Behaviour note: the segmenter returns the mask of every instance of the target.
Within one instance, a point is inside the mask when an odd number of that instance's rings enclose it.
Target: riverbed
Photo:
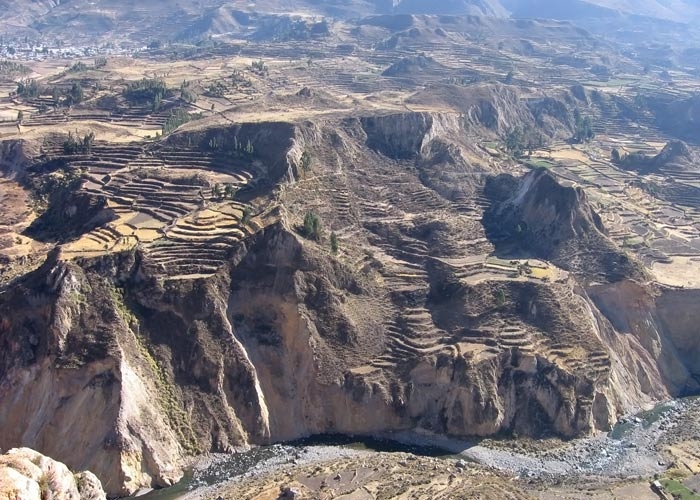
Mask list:
[[[222,484],[251,479],[282,468],[291,468],[356,458],[360,460],[375,453],[399,453],[438,459],[455,463],[464,461],[476,463],[519,479],[533,481],[556,481],[561,478],[594,477],[622,479],[650,477],[665,472],[667,465],[657,445],[662,436],[675,429],[679,421],[690,411],[697,411],[700,407],[698,397],[665,402],[651,410],[622,418],[609,433],[567,442],[560,442],[539,448],[530,441],[530,446],[519,446],[516,441],[467,441],[423,433],[412,432],[394,433],[371,437],[335,436],[320,436],[291,443],[257,447],[245,452],[226,455],[212,455],[188,472],[180,483],[170,488],[149,493],[140,498],[144,500],[172,500],[195,496],[203,499],[202,493],[207,490],[213,491]]]

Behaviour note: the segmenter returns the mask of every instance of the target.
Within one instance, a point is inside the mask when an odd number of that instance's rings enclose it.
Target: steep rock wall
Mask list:
[[[485,213],[483,221],[489,237],[498,246],[510,252],[530,253],[552,261],[563,268],[577,273],[585,281],[603,281],[616,282],[627,278],[640,279],[645,275],[642,266],[624,253],[608,238],[600,217],[591,207],[583,189],[563,186],[545,168],[539,168],[518,179],[506,174],[487,179],[485,190],[492,203]]]
[[[620,283],[592,286],[588,292],[596,306],[614,328],[612,350],[628,358],[625,363],[636,376],[644,392],[662,398],[666,394],[676,396],[697,392],[700,388],[696,378],[699,352],[695,326],[698,319],[695,304],[698,297],[698,290],[667,290],[655,291],[634,282],[624,281]],[[629,353],[635,354],[630,358]]]
[[[0,435],[0,447],[30,445],[63,460],[75,469],[91,468],[98,475],[110,495],[130,493],[142,486],[168,486],[181,475],[181,459],[186,455],[295,438],[320,433],[368,433],[421,428],[460,436],[491,435],[509,431],[530,435],[553,434],[570,437],[609,427],[619,409],[609,398],[610,389],[607,377],[597,380],[540,356],[507,349],[486,359],[435,352],[407,359],[395,369],[367,368],[366,361],[384,349],[367,317],[377,299],[341,264],[300,240],[279,224],[254,237],[231,259],[229,270],[205,280],[163,281],[149,277],[136,252],[70,263],[61,262],[57,255],[0,300],[0,340],[4,355],[0,361],[0,421],[11,431]],[[569,305],[546,300],[558,315]],[[513,290],[526,298],[545,289]],[[549,321],[543,302],[537,321]]]

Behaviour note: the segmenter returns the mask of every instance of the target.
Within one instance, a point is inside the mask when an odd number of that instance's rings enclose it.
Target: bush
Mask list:
[[[316,241],[320,240],[321,234],[321,221],[319,216],[313,212],[308,212],[305,216],[302,230],[303,234],[306,238],[311,239]]]
[[[161,99],[168,96],[170,92],[163,80],[159,78],[149,79],[144,78],[144,79],[134,82],[129,82],[123,92],[123,96],[129,101],[138,103],[145,102],[155,103],[156,98]]]
[[[18,96],[25,98],[35,98],[39,96],[41,91],[40,87],[37,81],[33,79],[26,79],[18,82],[16,92]]]
[[[331,251],[333,254],[337,254],[339,249],[339,245],[337,236],[335,232],[332,232],[330,236],[330,241]]]
[[[77,131],[75,137],[70,131],[67,139],[63,144],[63,151],[65,155],[84,154],[90,154],[94,143],[95,137],[94,132],[90,131],[82,139],[77,136]]]

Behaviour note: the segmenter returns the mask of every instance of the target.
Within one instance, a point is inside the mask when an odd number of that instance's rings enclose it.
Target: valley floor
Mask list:
[[[700,399],[684,399],[664,403],[651,410],[622,419],[610,434],[569,442],[521,439],[500,441],[486,440],[476,444],[439,437],[396,434],[384,437],[404,441],[407,452],[413,445],[416,453],[368,450],[364,445],[340,446],[317,445],[301,446],[278,445],[238,455],[218,456],[203,460],[196,468],[189,492],[165,491],[150,493],[147,498],[163,500],[177,498],[198,499],[213,498],[258,500],[284,498],[317,499],[337,498],[359,500],[402,498],[472,498],[495,499],[509,498],[570,499],[656,499],[660,496],[650,487],[655,478],[665,485],[682,484],[686,489],[686,498],[695,498],[700,461],[699,431]],[[435,446],[449,450],[448,455],[434,456]]]

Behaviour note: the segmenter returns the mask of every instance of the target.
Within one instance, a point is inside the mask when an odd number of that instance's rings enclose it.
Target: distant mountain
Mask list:
[[[392,10],[397,13],[408,14],[466,15],[478,15],[492,17],[506,17],[510,14],[498,0],[442,0],[438,1],[432,0],[398,0]]]
[[[271,24],[266,15],[320,16],[339,19],[355,19],[379,14],[388,15],[426,14],[431,15],[469,15],[499,18],[547,18],[577,21],[603,19],[608,22],[636,16],[691,24],[695,20],[700,20],[700,0],[388,0],[111,0],[0,0],[0,34],[14,36],[36,33],[62,38],[81,39],[109,38],[112,42],[116,38],[141,42],[159,38],[165,40],[195,39],[208,34],[237,34],[249,35],[251,27],[262,22]],[[587,29],[598,27],[608,33],[610,24],[601,25],[594,21],[593,26],[582,24]],[[633,31],[638,29],[637,24],[632,25]]]
[[[605,18],[624,15],[629,16],[638,16],[684,23],[700,18],[700,2],[696,0],[501,0],[502,5],[515,17],[530,18],[550,18],[572,20],[584,18]]]

